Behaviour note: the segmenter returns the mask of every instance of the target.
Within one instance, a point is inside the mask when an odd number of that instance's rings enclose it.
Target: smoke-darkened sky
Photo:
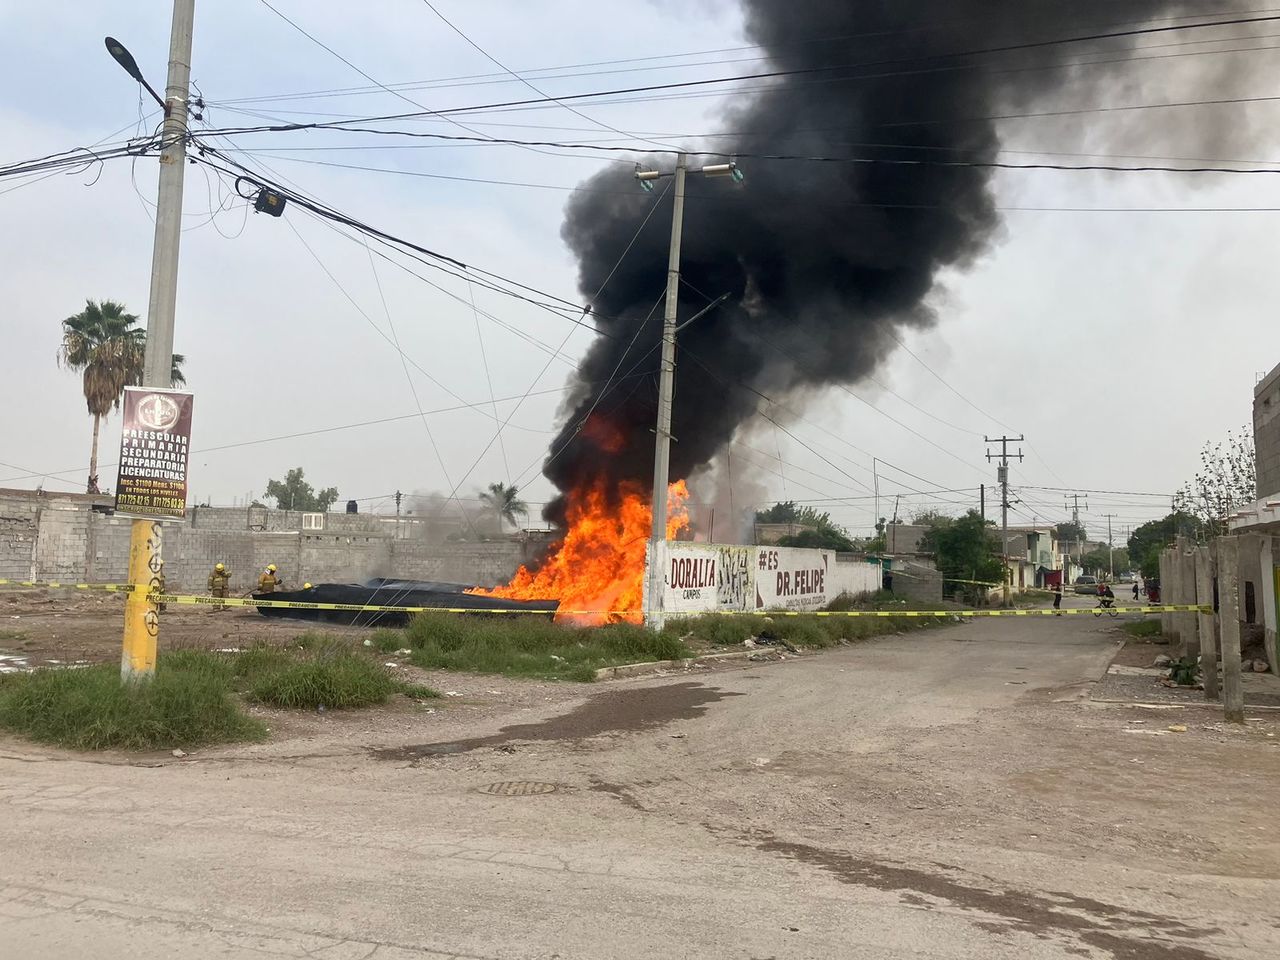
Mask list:
[[[795,390],[861,382],[894,352],[905,329],[924,331],[946,322],[931,298],[941,270],[968,267],[989,248],[1001,225],[992,183],[1003,140],[996,115],[1047,108],[1066,90],[1076,99],[1105,99],[1113,79],[1088,63],[1098,57],[1098,44],[1037,45],[1042,41],[1167,26],[1204,5],[1170,0],[1125,3],[1121,18],[1114,3],[1002,0],[795,3],[790,0],[744,0],[746,35],[768,55],[757,67],[785,74],[764,82],[762,91],[724,101],[716,122],[725,136],[709,142],[724,156],[692,156],[693,167],[735,156],[746,177],[741,185],[691,174],[684,219],[679,316],[686,319],[723,294],[729,299],[679,334],[671,461],[671,479],[686,478],[724,452],[736,432],[756,426],[760,415],[779,416],[764,397],[787,401]],[[552,447],[545,473],[563,491],[597,476],[651,483],[656,394],[653,383],[602,387],[614,374],[653,369],[660,346],[662,294],[670,230],[671,197],[665,196],[617,269],[617,251],[627,248],[654,201],[634,188],[630,170],[611,167],[595,175],[569,204],[562,235],[580,262],[580,290],[594,305],[603,335],[588,350],[576,403]],[[1135,152],[1158,152],[1173,143],[1196,157],[1220,149],[1250,150],[1247,130],[1190,125],[1174,111],[1133,117],[1116,139]],[[1225,95],[1249,68],[1187,63],[1181,69],[1199,78],[1203,97]],[[602,448],[596,429],[580,432],[588,416],[605,420],[626,439],[617,453]],[[1107,55],[1123,56],[1147,36],[1108,39]],[[670,172],[673,158],[657,154],[644,160]],[[1037,130],[1048,146],[1055,141],[1049,120]]]
[[[1025,431],[1029,456],[1013,473],[1024,494],[1017,519],[1061,514],[1058,486],[1168,493],[1196,471],[1198,447],[1248,419],[1253,375],[1280,360],[1273,222],[1280,192],[1275,178],[827,165],[761,160],[762,152],[873,158],[997,156],[1001,162],[1160,163],[1162,158],[1266,161],[1280,155],[1274,102],[1128,110],[1115,107],[1274,96],[1279,77],[1271,23],[1157,35],[921,67],[920,57],[1051,35],[1119,29],[1118,20],[1226,14],[1239,3],[953,2],[793,3],[782,9],[730,0],[632,5],[622,29],[615,5],[564,0],[491,6],[440,0],[441,11],[493,55],[554,96],[838,63],[862,63],[860,78],[824,74],[573,102],[578,114],[554,104],[470,112],[466,123],[488,136],[642,148],[654,141],[702,150],[740,150],[744,184],[690,177],[686,242],[682,318],[724,292],[736,298],[683,332],[673,462],[681,472],[707,460],[721,467],[731,426],[736,501],[812,499],[857,533],[874,522],[866,486],[903,497],[900,509],[964,509],[992,477],[981,434]],[[395,490],[457,491],[466,498],[493,481],[518,481],[535,512],[559,493],[540,468],[587,395],[573,388],[611,366],[663,292],[671,197],[639,192],[631,176],[635,158],[670,170],[670,157],[315,132],[240,137],[241,156],[368,223],[573,301],[587,297],[622,260],[593,306],[611,341],[534,307],[405,262],[418,278],[293,209],[280,220],[244,213],[225,183],[188,168],[176,336],[195,396],[193,493],[221,505],[257,495],[292,466],[370,509],[392,510]],[[75,377],[54,365],[59,321],[91,298],[111,298],[146,316],[157,165],[148,158],[0,189],[0,269],[8,299],[0,331],[0,486],[83,487],[92,427]],[[153,83],[163,83],[168,12],[131,0],[35,5],[0,1],[1,160],[28,158],[153,127],[154,112],[101,46],[107,33],[126,42]],[[192,72],[215,126],[414,111],[251,0],[198,3]],[[362,70],[432,110],[537,98],[415,3],[278,0],[274,5]],[[641,330],[600,410],[633,418],[625,456],[608,467],[650,482],[655,321]],[[1162,509],[1167,500],[1117,495],[1089,507],[1134,522]],[[103,422],[104,479],[110,487],[119,419]],[[412,123],[419,132],[466,134],[452,122],[432,117]],[[747,384],[785,403],[784,411],[716,378]],[[587,461],[573,447],[551,468],[581,466]],[[915,195],[929,206],[866,206]]]

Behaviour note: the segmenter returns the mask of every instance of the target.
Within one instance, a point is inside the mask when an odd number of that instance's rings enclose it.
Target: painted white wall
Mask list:
[[[840,562],[834,551],[798,548],[669,542],[658,553],[663,572],[661,606],[666,613],[691,614],[719,611],[792,610],[805,611],[820,610],[842,593],[860,596],[876,592],[881,586],[881,568],[872,562]]]

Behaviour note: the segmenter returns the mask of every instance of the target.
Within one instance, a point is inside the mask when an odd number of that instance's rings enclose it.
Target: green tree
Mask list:
[[[1172,544],[1178,535],[1196,538],[1204,536],[1204,524],[1196,517],[1184,512],[1176,511],[1159,520],[1149,521],[1134,530],[1127,543],[1127,553],[1131,564],[1137,564],[1144,578],[1154,578],[1159,576],[1159,554],[1162,549]]]
[[[97,302],[87,299],[85,310],[62,321],[62,337],[57,356],[58,364],[82,375],[82,388],[89,414],[94,418],[87,492],[98,492],[97,465],[101,419],[120,406],[125,386],[140,384],[142,380],[145,356],[145,329],[137,326],[138,316],[127,313],[121,304],[108,300]],[[182,367],[185,358],[179,354],[173,354],[170,378],[171,385],[176,387],[185,383]]]
[[[991,525],[985,522],[977,511],[971,510],[936,532],[936,552],[937,564],[944,577],[953,580],[969,580],[996,583],[1003,582],[1004,566],[995,554],[996,548]]]
[[[1225,442],[1205,444],[1201,452],[1201,467],[1193,480],[1185,483],[1175,496],[1174,507],[1197,518],[1203,524],[1199,535],[1213,538],[1227,533],[1227,518],[1243,506],[1251,503],[1257,498],[1255,452],[1251,429],[1246,425],[1238,435],[1229,431]]]
[[[513,526],[518,526],[520,517],[529,515],[527,504],[518,497],[518,487],[498,482],[489,484],[487,490],[479,492],[479,498],[494,515],[497,523],[497,531],[501,536],[504,522],[508,522]]]
[[[298,467],[287,471],[284,480],[270,480],[266,487],[265,496],[274,499],[278,508],[306,512],[325,512],[338,498],[337,487],[330,487],[316,493],[311,484],[305,481],[303,468]]]
[[[1083,544],[1087,539],[1087,533],[1083,525],[1068,521],[1063,521],[1054,527],[1054,534],[1055,538],[1064,550],[1072,548],[1077,544]]]
[[[799,506],[793,500],[774,504],[765,510],[757,511],[755,517],[757,524],[782,523],[813,526],[818,529],[839,529],[827,512],[821,512],[810,506]]]
[[[840,552],[857,552],[857,546],[848,536],[833,527],[814,530],[805,530],[793,535],[784,536],[777,541],[777,546],[792,547],[799,547],[834,550]]]
[[[1080,563],[1085,571],[1094,574],[1104,575],[1112,571],[1119,573],[1126,571],[1131,565],[1130,555],[1127,549],[1122,547],[1113,548],[1110,552],[1104,547],[1089,552],[1082,557]]]

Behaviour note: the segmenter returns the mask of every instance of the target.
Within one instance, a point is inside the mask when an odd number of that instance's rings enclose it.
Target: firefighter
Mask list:
[[[276,574],[277,568],[275,564],[269,564],[264,572],[260,575],[258,583],[258,593],[263,594],[270,594],[274,592],[281,582]]]
[[[208,579],[208,586],[211,596],[217,598],[226,598],[228,594],[230,575],[223,562],[216,562],[214,568]]]

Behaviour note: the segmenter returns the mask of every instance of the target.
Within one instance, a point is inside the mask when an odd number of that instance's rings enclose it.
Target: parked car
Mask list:
[[[1074,591],[1076,594],[1089,595],[1097,595],[1099,588],[1099,582],[1096,576],[1089,575],[1083,575],[1076,578],[1074,582]]]
[[[1134,583],[1137,579],[1137,575],[1135,571],[1125,571],[1117,576],[1118,583],[1129,584]]]

